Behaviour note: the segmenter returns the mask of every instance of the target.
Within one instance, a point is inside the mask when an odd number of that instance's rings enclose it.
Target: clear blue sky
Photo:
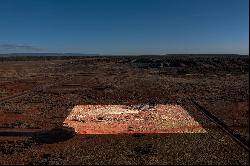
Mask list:
[[[177,53],[231,53],[248,54],[249,48],[249,21],[248,23],[249,4],[249,0],[0,0],[0,53],[13,52],[63,52],[86,53],[115,54],[154,54]]]

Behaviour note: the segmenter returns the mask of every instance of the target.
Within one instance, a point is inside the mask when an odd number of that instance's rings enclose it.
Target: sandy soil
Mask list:
[[[104,58],[82,58],[62,60],[10,61],[0,61],[0,68],[0,136],[0,164],[238,164],[248,164],[248,152],[239,145],[227,134],[207,118],[190,103],[186,100],[189,96],[197,101],[231,128],[239,132],[244,139],[249,140],[248,110],[249,87],[248,58],[198,57],[167,58],[163,57],[128,57]],[[86,105],[112,106],[116,105],[125,106],[152,105],[157,107],[157,114],[151,114],[155,111],[143,111],[130,108],[133,113],[121,115],[117,114],[107,115],[103,109],[99,110],[94,109],[94,115],[106,115],[102,117],[95,117],[96,122],[80,117],[76,118],[77,121],[72,121],[72,115],[77,108],[81,107],[85,109]],[[36,142],[31,131],[48,130],[63,126],[66,121],[79,132],[75,136],[66,134],[67,139],[59,138],[53,133],[42,134],[41,139],[49,140],[54,143]],[[5,135],[7,130],[12,130],[12,135],[19,134],[14,132],[30,130],[31,134],[12,137]],[[170,111],[156,106],[179,105]],[[58,131],[59,137],[64,137],[65,133]],[[117,118],[109,123],[104,121],[110,119]],[[118,109],[110,109],[114,114]],[[122,123],[128,114],[126,123]],[[203,131],[207,131],[199,133],[189,131]],[[80,113],[86,116],[86,111]],[[178,116],[177,110],[182,113]],[[120,112],[126,111],[119,108]],[[155,120],[149,119],[155,116]],[[162,128],[168,121],[168,125]]]

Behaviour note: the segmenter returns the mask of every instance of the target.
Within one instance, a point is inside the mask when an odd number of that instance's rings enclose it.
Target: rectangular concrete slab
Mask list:
[[[73,108],[68,117],[64,120],[64,125],[71,127],[73,127],[78,134],[110,134],[133,133],[206,133],[206,131],[193,117],[189,115],[188,111],[179,105],[167,105],[159,104],[155,105],[142,104],[138,105],[78,105]]]

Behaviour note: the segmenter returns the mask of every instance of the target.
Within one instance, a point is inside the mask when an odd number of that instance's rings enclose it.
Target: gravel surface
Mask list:
[[[47,141],[39,141],[31,137],[20,137],[0,136],[0,164],[180,164],[191,165],[198,164],[249,165],[248,153],[229,136],[208,119],[185,99],[190,96],[204,106],[230,127],[238,131],[243,135],[249,130],[248,119],[249,109],[243,105],[249,101],[249,88],[248,57],[233,57],[229,58],[211,57],[174,58],[170,57],[122,57],[108,58],[104,57],[96,58],[84,58],[61,60],[11,61],[0,61],[0,132],[7,129],[18,130],[30,129],[55,131],[51,133],[43,133],[40,138]],[[94,118],[103,130],[109,127],[112,132],[121,131],[126,127],[126,132],[118,134],[78,134],[73,137],[72,130],[66,133],[53,129],[62,127],[65,120],[72,112],[76,108],[87,105],[113,105],[127,106],[124,108],[108,110],[116,114],[106,115],[104,109],[94,109],[95,116],[97,112],[104,113]],[[75,117],[75,123],[82,125],[88,123],[88,119],[83,118],[84,112],[81,116]],[[162,133],[153,133],[152,129],[165,129],[170,126],[179,129]],[[24,95],[13,98],[11,97],[42,84],[45,88],[35,89]],[[154,107],[159,108],[167,105],[172,105],[173,109],[160,109],[156,115],[152,113]],[[133,120],[132,126],[126,125],[122,126],[118,120],[122,121],[127,115],[128,121]],[[182,131],[201,130],[207,131],[199,133]],[[111,125],[104,126],[109,119],[113,124],[113,131]],[[229,103],[240,103],[238,109]],[[51,135],[53,138],[51,144],[47,142]],[[138,127],[148,125],[147,130]],[[1,98],[10,98],[1,103]]]

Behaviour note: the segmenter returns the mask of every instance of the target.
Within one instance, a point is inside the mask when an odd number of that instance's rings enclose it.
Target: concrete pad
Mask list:
[[[111,134],[134,133],[206,133],[206,130],[192,117],[191,117],[187,111],[179,105],[164,105],[160,104],[152,106],[147,104],[143,104],[139,105],[78,105],[74,107],[67,118],[65,120],[63,125],[74,128],[78,134]]]

